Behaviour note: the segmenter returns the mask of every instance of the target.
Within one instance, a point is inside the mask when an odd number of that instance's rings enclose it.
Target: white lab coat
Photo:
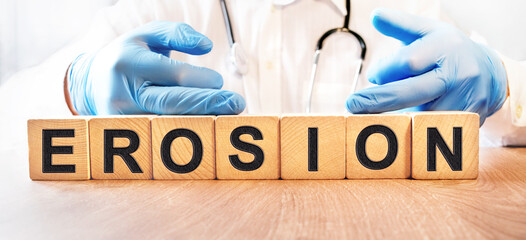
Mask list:
[[[235,91],[246,97],[249,113],[268,114],[296,113],[305,111],[307,92],[315,45],[320,36],[329,29],[341,26],[345,15],[345,0],[297,0],[288,5],[280,6],[269,0],[227,0],[236,39],[244,48],[247,56],[249,71],[244,77],[235,73],[228,59],[230,50],[227,39],[226,30],[218,0],[123,0],[115,5],[100,12],[83,39],[62,50],[40,66],[18,74],[0,89],[0,109],[2,116],[15,115],[15,121],[2,120],[2,131],[10,136],[25,136],[25,119],[70,114],[64,102],[62,83],[68,64],[79,54],[101,48],[122,34],[150,21],[157,20],[184,22],[210,38],[215,46],[208,55],[195,56],[174,52],[170,57],[197,65],[208,67],[221,73],[224,79],[224,89]],[[345,99],[351,93],[352,79],[358,65],[359,48],[355,39],[345,34],[338,34],[328,39],[321,56],[313,97],[312,110],[316,112],[345,113]],[[398,41],[382,35],[376,31],[370,22],[370,14],[374,8],[383,7],[402,10],[411,13],[454,23],[444,16],[440,9],[439,0],[403,0],[399,1],[381,0],[352,0],[350,28],[360,34],[366,42],[368,50],[357,88],[361,89],[370,86],[366,78],[367,68],[379,59],[393,52],[401,46]],[[503,57],[509,78],[511,94],[504,107],[494,116],[488,119],[481,133],[481,145],[526,145],[526,128],[518,126],[526,126],[526,113],[522,113],[522,106],[526,106],[526,64]],[[4,137],[1,141],[11,141]]]

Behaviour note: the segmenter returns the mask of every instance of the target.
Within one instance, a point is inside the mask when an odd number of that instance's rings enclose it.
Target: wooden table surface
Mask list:
[[[339,239],[343,238],[368,239],[392,238],[399,239],[428,237],[433,239],[526,238],[526,148],[481,148],[480,153],[480,175],[478,180],[445,181],[390,180],[276,181],[93,181],[75,182],[36,182],[29,179],[27,157],[24,151],[9,150],[0,152],[0,239],[32,238],[45,239],[69,238],[120,239],[182,238],[231,239]]]

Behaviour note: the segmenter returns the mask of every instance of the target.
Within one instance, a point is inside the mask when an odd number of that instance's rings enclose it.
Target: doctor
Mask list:
[[[320,36],[329,29],[340,27],[346,15],[350,14],[349,28],[362,36],[367,44],[367,52],[356,92],[352,91],[354,74],[358,71],[360,47],[357,41],[345,34],[332,35],[325,43],[313,89],[312,111],[331,113],[377,113],[413,107],[418,110],[459,110],[479,113],[482,125],[487,118],[501,109],[504,123],[513,127],[526,125],[526,118],[521,106],[525,103],[524,65],[499,55],[489,47],[473,41],[452,24],[440,20],[441,13],[438,1],[401,0],[389,1],[352,0],[350,13],[346,11],[346,0],[227,0],[234,38],[242,48],[243,69],[233,64],[229,38],[219,0],[165,1],[160,0],[150,1],[124,0],[100,13],[84,40],[77,44],[76,52],[65,67],[64,90],[67,105],[74,114],[88,115],[153,113],[158,114],[238,114],[242,112],[272,114],[304,112],[308,102],[309,83],[315,46]]]

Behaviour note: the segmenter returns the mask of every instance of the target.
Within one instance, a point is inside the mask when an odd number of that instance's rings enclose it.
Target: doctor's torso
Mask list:
[[[224,89],[235,91],[245,96],[249,113],[265,113],[272,114],[305,112],[306,103],[315,46],[321,35],[330,29],[342,26],[346,12],[344,0],[298,0],[286,5],[275,4],[281,1],[257,0],[227,0],[234,37],[244,50],[248,66],[248,72],[243,76],[235,72],[235,68],[229,60],[230,50],[225,24],[219,1],[211,0],[171,1],[148,1],[135,5],[136,9],[129,9],[127,14],[136,14],[137,22],[118,29],[131,29],[133,24],[140,24],[155,20],[185,22],[211,39],[215,45],[209,54],[196,56],[175,52],[171,53],[172,58],[196,65],[208,67],[221,73],[224,79]],[[358,68],[360,48],[356,39],[345,33],[332,35],[325,42],[318,66],[318,72],[314,86],[312,105],[312,112],[345,113],[345,100],[351,92],[353,77]],[[367,51],[363,70],[360,76],[357,89],[369,86],[366,74],[369,65],[400,47],[400,43],[377,32],[370,22],[370,14],[376,7],[386,7],[405,11],[437,19],[439,12],[439,4],[435,1],[421,1],[411,0],[399,1],[377,0],[352,0],[349,28],[361,35],[367,44]]]

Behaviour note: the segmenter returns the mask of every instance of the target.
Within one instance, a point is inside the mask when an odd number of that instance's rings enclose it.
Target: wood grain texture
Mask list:
[[[422,112],[412,114],[413,119],[412,156],[412,178],[417,179],[474,179],[478,177],[479,159],[479,117],[477,114],[465,112]],[[454,150],[453,146],[454,130],[455,127],[461,127],[462,142],[461,146],[462,150],[462,171],[453,171],[444,157],[443,152],[436,147],[436,171],[428,171],[428,128],[436,128],[452,153]]]
[[[280,145],[279,128],[279,117],[275,116],[220,116],[216,118],[216,153],[217,179],[280,179],[280,156],[279,149]],[[229,155],[237,155],[240,161],[244,163],[249,163],[255,160],[255,156],[253,154],[236,149],[231,142],[231,135],[235,128],[244,126],[253,127],[260,131],[263,139],[259,140],[255,140],[252,136],[245,134],[241,135],[239,139],[244,142],[256,145],[263,151],[264,156],[261,166],[255,170],[251,171],[243,171],[234,167],[229,159]]]
[[[109,117],[100,117],[89,119],[90,149],[92,179],[152,179],[151,135],[150,122],[151,117],[143,116],[130,116],[124,117],[113,116]],[[130,154],[137,163],[140,168],[141,172],[137,173],[133,173],[124,161],[122,157],[117,155],[113,156],[113,160],[114,169],[113,173],[104,173],[104,130],[130,130],[137,134],[139,141],[139,145],[137,150]],[[122,148],[130,146],[130,140],[123,137],[114,138],[114,145],[109,147]]]
[[[281,149],[281,179],[345,179],[345,116],[299,116],[283,116],[280,123]],[[308,157],[309,145],[308,140],[309,128],[317,128],[317,154],[317,171],[309,171],[309,164]]]
[[[350,179],[396,178],[409,178],[411,175],[411,116],[404,114],[380,114],[376,115],[354,115],[347,117],[346,136],[347,151],[346,160],[347,168],[346,177]],[[364,129],[374,125],[384,126],[391,130],[396,138],[396,156],[391,164],[387,167],[380,170],[367,168],[360,162],[357,156],[356,149],[357,138]],[[365,152],[367,157],[372,161],[376,162],[384,160],[387,156],[388,152],[388,138],[380,133],[374,133],[366,139]]]
[[[153,179],[215,179],[216,175],[215,162],[215,151],[214,116],[164,116],[155,118],[151,120],[152,135]],[[166,167],[161,158],[161,144],[165,136],[174,129],[187,129],[193,131],[199,138],[202,148],[202,157],[199,164],[196,169],[188,173],[177,173],[172,171]],[[170,150],[171,160],[178,165],[186,165],[192,160],[194,146],[191,141],[185,137],[179,137],[174,139],[170,146]]]
[[[88,149],[89,144],[88,139],[88,123],[86,119],[76,118],[71,119],[36,119],[28,120],[28,145],[30,174],[30,178],[34,180],[90,180],[89,156]],[[72,146],[72,154],[52,154],[51,161],[53,165],[74,165],[75,173],[43,173],[43,157],[42,153],[43,147],[43,129],[51,130],[62,129],[74,129],[74,137],[54,137],[51,141],[52,147],[68,146]]]
[[[526,234],[526,148],[482,148],[480,152],[480,174],[477,180],[429,180],[423,181],[402,179],[386,180],[321,180],[283,181],[279,180],[231,181],[163,181],[109,180],[73,182],[69,181],[32,181],[28,179],[27,153],[25,149],[0,150],[0,188],[3,196],[0,200],[0,232],[3,239],[122,239],[355,239],[523,239]]]

